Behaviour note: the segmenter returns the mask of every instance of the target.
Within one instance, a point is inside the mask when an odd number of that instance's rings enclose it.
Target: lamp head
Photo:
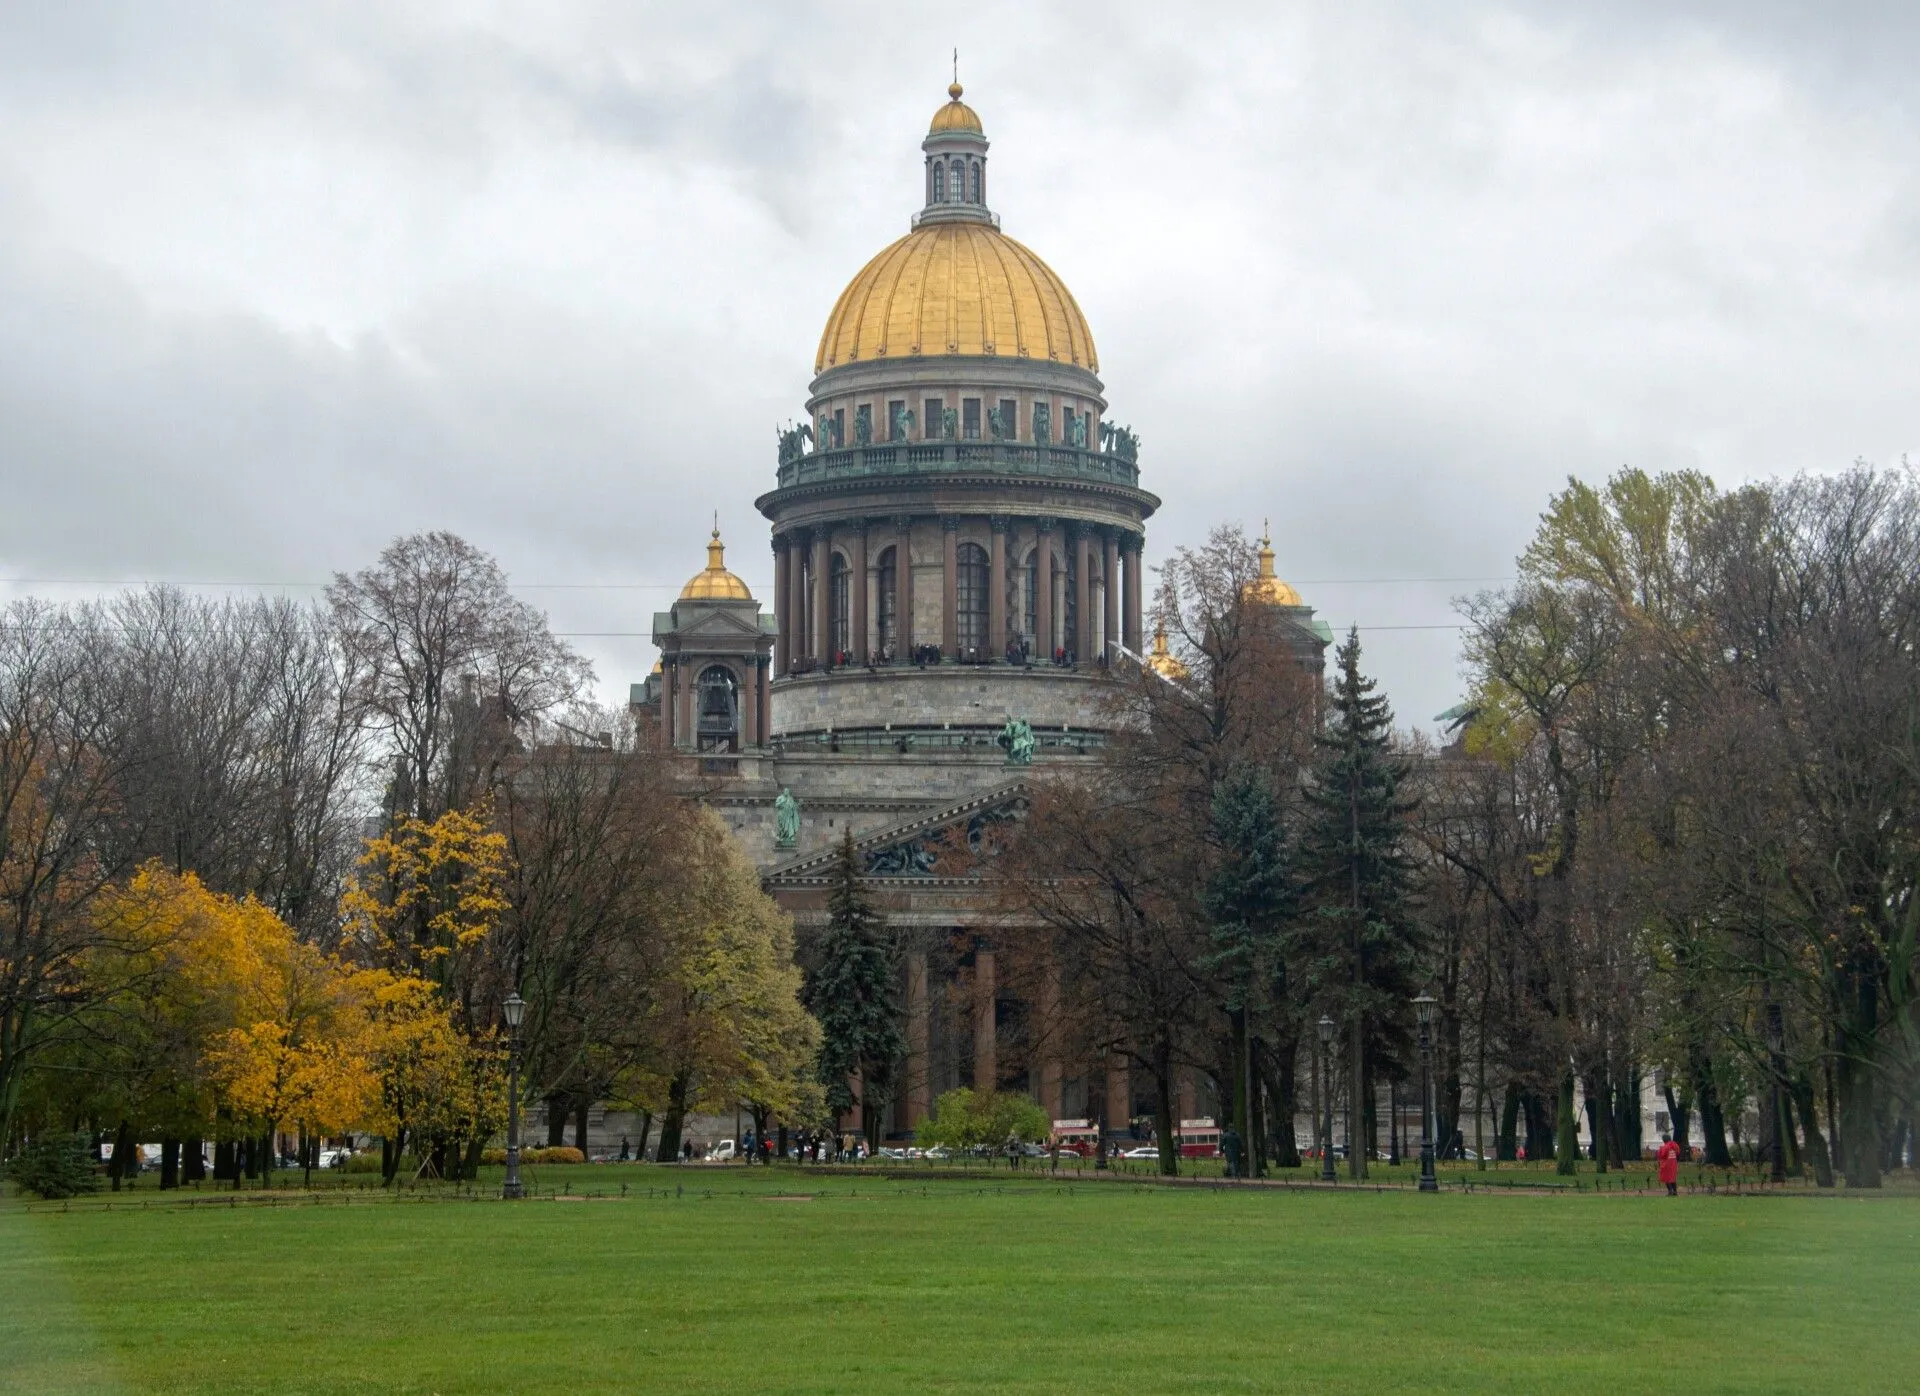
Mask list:
[[[1317,1024],[1320,1040],[1323,1046],[1330,1045],[1333,1036],[1335,1025],[1330,1016],[1323,1014]]]
[[[1429,1026],[1432,1021],[1434,1007],[1437,1001],[1429,994],[1423,992],[1412,1001],[1415,1007],[1418,1022],[1423,1027]]]
[[[513,990],[504,1001],[502,1007],[503,1018],[510,1030],[517,1030],[523,1021],[526,1003],[517,992]]]

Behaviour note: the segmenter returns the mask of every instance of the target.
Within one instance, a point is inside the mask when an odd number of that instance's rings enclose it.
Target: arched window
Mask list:
[[[723,665],[712,665],[702,671],[697,682],[697,744],[700,750],[737,750],[739,728],[738,686],[732,671]]]
[[[896,607],[897,591],[896,548],[890,546],[881,553],[877,570],[877,591],[878,639],[882,655],[898,658],[898,641]]]
[[[841,658],[852,651],[850,635],[850,573],[845,557],[835,552],[830,563],[829,609],[831,637],[828,656],[835,663],[846,662]]]
[[[971,201],[977,204],[982,202],[981,178],[982,178],[981,164],[976,160],[970,162],[971,182]]]
[[[932,163],[931,203],[938,203],[944,202],[946,197],[945,188],[945,169],[944,162],[937,160]]]
[[[988,638],[989,564],[986,552],[978,543],[963,543],[957,548],[956,565],[957,640],[962,656],[984,657]]]

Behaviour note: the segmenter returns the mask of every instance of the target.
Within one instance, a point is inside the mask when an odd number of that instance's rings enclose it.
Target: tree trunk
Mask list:
[[[1878,1188],[1882,1185],[1879,1123],[1874,1112],[1872,1072],[1867,1063],[1846,1051],[1848,1034],[1843,1030],[1841,1055],[1836,1070],[1840,1115],[1839,1135],[1844,1144],[1845,1176],[1849,1188]]]
[[[663,1163],[675,1162],[680,1152],[688,1092],[690,1084],[688,1073],[682,1071],[674,1076],[670,1082],[667,1108],[662,1120],[660,1145],[657,1161]]]
[[[1375,1141],[1371,1119],[1373,1113],[1368,1093],[1368,1077],[1364,1046],[1364,1024],[1362,1015],[1356,1011],[1351,1015],[1349,1048],[1350,1062],[1350,1088],[1348,1147],[1348,1170],[1351,1180],[1360,1181],[1367,1177],[1367,1155]]]
[[[180,1141],[172,1138],[162,1138],[162,1161],[160,1186],[162,1190],[172,1190],[180,1187]]]
[[[213,1161],[213,1178],[217,1181],[230,1181],[237,1178],[236,1157],[236,1147],[231,1139],[220,1139],[215,1142]]]
[[[121,1190],[122,1180],[137,1173],[137,1166],[133,1161],[134,1146],[130,1122],[123,1117],[117,1126],[112,1154],[109,1165],[110,1191],[117,1192]]]
[[[1230,1091],[1228,1122],[1241,1140],[1241,1169],[1244,1170],[1251,1151],[1252,1125],[1250,1102],[1250,1078],[1246,1069],[1248,1048],[1248,1016],[1244,1008],[1229,1010],[1229,1046],[1230,1070],[1226,1077]]]
[[[1513,1161],[1517,1159],[1518,1141],[1518,1129],[1521,1101],[1521,1092],[1517,1081],[1509,1079],[1504,1089],[1498,1131],[1496,1137],[1496,1156],[1501,1161]]]
[[[588,1094],[583,1093],[574,1100],[575,1146],[585,1159],[589,1154],[589,1117],[592,1101]]]
[[[1155,1081],[1155,1116],[1159,1153],[1160,1173],[1164,1176],[1177,1176],[1179,1171],[1179,1156],[1173,1109],[1173,1071],[1171,1045],[1164,1041],[1156,1045],[1153,1066]]]
[[[648,1143],[651,1135],[653,1119],[653,1114],[650,1110],[642,1112],[641,1127],[641,1133],[634,1156],[637,1161],[644,1161],[647,1155]]]
[[[548,1095],[546,1102],[546,1117],[547,1147],[555,1148],[564,1146],[564,1134],[568,1111],[568,1098],[559,1094]]]
[[[1592,1076],[1587,1076],[1581,1083],[1583,1103],[1589,1126],[1590,1140],[1588,1156],[1595,1163],[1597,1175],[1608,1171],[1608,1144],[1606,1136],[1606,1117],[1610,1112],[1609,1105],[1597,1091]]]
[[[1676,1096],[1669,1080],[1663,1088],[1669,1114],[1671,1138],[1678,1144],[1681,1161],[1691,1161],[1693,1154],[1690,1138],[1691,1099],[1683,1094]]]
[[[182,1182],[187,1183],[202,1183],[206,1179],[207,1166],[204,1150],[204,1140],[198,1137],[184,1141],[183,1152]]]
[[[1690,1073],[1693,1077],[1703,1136],[1703,1160],[1707,1166],[1726,1168],[1731,1166],[1731,1156],[1728,1148],[1724,1116],[1710,1058],[1703,1053],[1696,1053],[1690,1065]]]
[[[1302,1165],[1295,1123],[1298,1110],[1297,1075],[1298,1037],[1290,1034],[1277,1041],[1267,1056],[1267,1069],[1264,1074],[1268,1084],[1269,1104],[1267,1130],[1272,1162],[1280,1168],[1298,1168]],[[1312,1132],[1317,1133],[1320,1124],[1316,1115]]]
[[[1575,1077],[1572,1068],[1568,1067],[1561,1076],[1557,1099],[1555,1152],[1556,1174],[1563,1176],[1573,1176],[1577,1171],[1578,1145],[1575,1106]]]

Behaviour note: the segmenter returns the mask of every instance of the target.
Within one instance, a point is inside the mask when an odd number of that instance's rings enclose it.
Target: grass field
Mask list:
[[[1920,1377],[1920,1201],[1916,1198],[1378,1193],[1183,1189],[999,1175],[925,1183],[762,1170],[573,1169],[583,1182],[627,1181],[627,1199],[524,1203],[386,1200],[351,1193],[179,1208],[147,1190],[58,1209],[0,1205],[0,1388],[24,1392],[395,1392],[1144,1390],[1463,1390],[1912,1391]]]

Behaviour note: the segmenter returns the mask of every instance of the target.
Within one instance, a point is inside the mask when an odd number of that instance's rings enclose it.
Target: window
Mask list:
[[[981,186],[982,172],[981,164],[977,160],[970,162],[971,174],[971,201],[977,204],[982,202],[982,190]]]
[[[1009,440],[1017,439],[1018,431],[1017,404],[1014,399],[1000,399],[998,413],[1002,428]]]
[[[830,644],[830,657],[834,663],[844,662],[842,656],[851,653],[850,626],[850,573],[845,557],[835,552],[831,559],[829,601],[831,639]]]
[[[962,655],[983,656],[987,645],[988,629],[989,564],[986,551],[977,543],[963,543],[957,548],[956,565],[957,640]]]
[[[896,602],[897,598],[897,548],[889,547],[881,553],[877,570],[877,588],[878,638],[882,654],[891,657],[898,654]]]
[[[932,163],[931,186],[931,203],[945,202],[945,168],[943,162],[937,160]]]
[[[834,411],[832,417],[832,444],[835,449],[842,449],[845,444],[845,410],[841,408]]]
[[[713,665],[702,671],[697,682],[697,744],[700,750],[736,750],[738,735],[738,704],[737,683],[731,670],[721,665]]]
[[[962,436],[968,440],[976,440],[980,438],[981,430],[981,400],[977,398],[965,398],[962,405]]]
[[[941,398],[928,398],[923,401],[922,434],[924,440],[938,440],[944,437],[943,423],[944,403]]]

